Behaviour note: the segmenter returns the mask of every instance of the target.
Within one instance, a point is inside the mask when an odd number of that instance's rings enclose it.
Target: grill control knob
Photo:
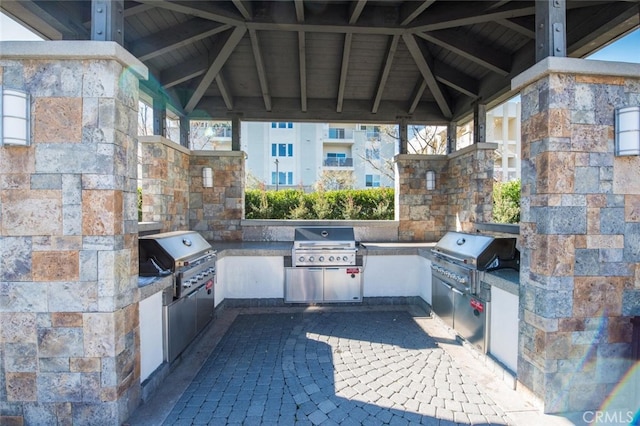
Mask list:
[[[323,262],[325,260],[324,256],[320,256],[319,259],[320,262]]]
[[[316,259],[312,256],[310,256],[309,259],[310,262],[312,262]]]
[[[330,256],[329,259],[330,262],[333,262],[335,260],[333,256]]]
[[[304,261],[304,257],[302,256],[300,257],[299,257],[298,261],[301,262],[302,262]]]
[[[346,262],[348,259],[348,257],[347,256],[343,256],[342,260]]]

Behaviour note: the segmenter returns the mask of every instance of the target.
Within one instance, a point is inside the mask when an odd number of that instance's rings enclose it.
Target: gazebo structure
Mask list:
[[[28,131],[22,143],[4,137],[0,150],[0,422],[13,424],[61,422],[122,423],[140,402],[140,353],[138,328],[137,113],[140,90],[153,99],[155,136],[143,143],[143,176],[154,189],[150,202],[164,230],[194,229],[210,240],[243,239],[244,156],[240,151],[240,120],[397,123],[401,130],[396,183],[398,240],[434,241],[448,230],[471,230],[474,223],[488,221],[491,207],[493,145],[484,136],[486,110],[520,92],[522,103],[522,206],[518,383],[540,398],[547,412],[596,410],[633,368],[631,318],[640,316],[640,157],[615,155],[615,110],[640,105],[640,66],[580,59],[640,26],[640,7],[638,1],[312,1],[169,1],[75,1],[3,0],[0,9],[44,37],[46,42],[0,42],[0,81],[4,95],[14,90],[28,98]],[[475,144],[458,152],[452,135],[447,156],[418,156],[406,154],[407,123],[447,125],[454,136],[456,124],[473,118]],[[232,152],[221,153],[188,150],[188,121],[197,118],[233,121]],[[164,136],[167,108],[181,117],[181,146],[155,143]],[[202,188],[202,167],[213,168],[214,188]],[[436,171],[437,190],[425,189],[425,171]]]

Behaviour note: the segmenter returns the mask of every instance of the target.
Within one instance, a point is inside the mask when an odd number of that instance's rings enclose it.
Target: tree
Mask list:
[[[139,102],[138,119],[138,135],[142,136],[153,135],[153,115],[152,108],[148,105],[141,101]]]
[[[215,150],[221,148],[220,137],[230,137],[231,133],[231,122],[218,122],[207,120],[190,120],[190,134],[189,136],[191,149],[196,150]]]
[[[353,188],[355,181],[354,173],[350,170],[324,170],[316,185],[318,191],[327,190],[332,190],[349,189]]]

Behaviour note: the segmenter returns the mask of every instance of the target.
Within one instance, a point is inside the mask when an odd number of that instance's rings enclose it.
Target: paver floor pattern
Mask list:
[[[329,312],[239,315],[166,419],[164,425],[193,425],[198,424],[221,425],[321,425],[490,424],[510,424],[509,419],[502,409],[481,391],[476,384],[456,367],[451,357],[417,325],[409,313],[402,311],[384,312]]]

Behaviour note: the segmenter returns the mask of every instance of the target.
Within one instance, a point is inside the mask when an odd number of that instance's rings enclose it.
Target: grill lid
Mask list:
[[[356,249],[354,231],[352,227],[328,227],[318,226],[316,227],[306,227],[296,228],[294,236],[294,249]]]
[[[496,238],[485,235],[471,234],[455,232],[447,232],[432,250],[436,255],[440,255],[444,257],[448,260],[460,265],[481,270],[488,268],[495,259],[513,259],[516,255],[516,238]]]
[[[175,272],[175,270],[206,255],[214,253],[211,246],[199,233],[192,231],[176,231],[139,237],[139,252],[140,264],[146,263],[152,261],[158,265],[161,269],[168,270]]]

